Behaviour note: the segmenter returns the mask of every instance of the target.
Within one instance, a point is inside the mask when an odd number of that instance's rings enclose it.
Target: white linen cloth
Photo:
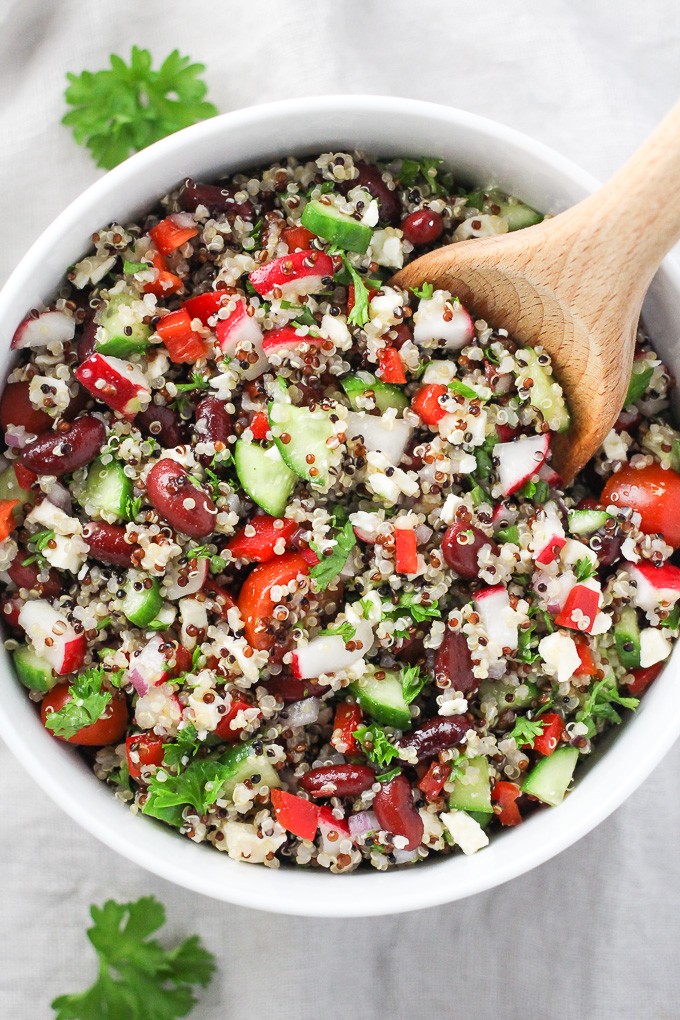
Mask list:
[[[98,843],[51,803],[4,747],[0,745],[0,1015],[7,1020],[47,1019],[52,996],[86,987],[96,971],[85,933],[89,903],[155,893],[168,907],[170,937],[199,931],[220,962],[220,972],[193,1015],[198,1020],[245,1020],[260,1015],[297,1020],[438,1017],[516,1020],[639,1020],[680,1017],[680,854],[679,746],[621,809],[580,843],[535,871],[499,889],[450,906],[393,917],[338,922],[269,916],[194,896],[144,872]],[[451,103],[512,125],[555,147],[603,179],[613,172],[680,95],[680,6],[676,0],[551,0],[417,0],[255,0],[197,3],[160,0],[0,0],[0,283],[30,243],[61,209],[100,173],[60,124],[65,71],[103,68],[110,52],[127,55],[133,43],[151,48],[157,59],[176,47],[206,64],[211,98],[222,111],[283,97],[342,92],[384,93]]]

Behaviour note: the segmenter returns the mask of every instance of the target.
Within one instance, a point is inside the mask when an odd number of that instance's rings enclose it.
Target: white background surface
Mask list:
[[[299,1020],[433,1017],[616,1020],[680,1017],[680,854],[679,746],[617,814],[558,858],[509,885],[459,904],[408,915],[353,921],[327,921],[271,916],[200,899],[148,875],[102,846],[57,810],[0,745],[0,1016],[5,1020],[43,1020],[53,995],[82,988],[95,973],[85,933],[89,903],[154,893],[167,905],[170,937],[199,931],[220,962],[219,975],[193,1015],[198,1020],[244,1020],[261,1015]],[[675,0],[486,0],[244,0],[195,4],[188,0],[0,0],[0,283],[42,228],[99,173],[60,123],[65,70],[99,69],[112,51],[125,56],[134,42],[162,57],[175,47],[206,63],[211,98],[221,111],[268,100],[327,92],[373,92],[436,100],[498,119],[552,145],[601,178],[609,176],[680,94],[680,7]]]

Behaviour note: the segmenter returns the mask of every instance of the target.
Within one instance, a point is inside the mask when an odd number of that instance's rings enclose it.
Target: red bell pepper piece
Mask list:
[[[283,230],[281,235],[282,239],[287,245],[290,252],[310,249],[311,243],[317,236],[303,226],[299,226],[289,227]]]
[[[145,283],[143,289],[144,291],[155,295],[160,298],[166,297],[182,289],[183,285],[181,278],[168,270],[164,257],[160,252],[152,257],[152,266],[158,271],[155,280]]]
[[[235,608],[236,604],[232,597],[223,586],[219,584],[208,574],[203,585],[203,590],[214,597],[219,597],[219,601],[221,606],[221,618],[226,619],[229,610]]]
[[[544,725],[542,733],[535,738],[532,746],[534,750],[545,756],[551,755],[556,749],[565,729],[563,720],[560,715],[553,713],[547,713],[539,719]]]
[[[412,409],[421,419],[425,424],[435,426],[447,413],[440,403],[440,399],[447,394],[447,387],[442,384],[426,384],[421,387],[415,395],[412,401]]]
[[[377,372],[378,377],[385,383],[402,385],[407,382],[402,361],[398,351],[393,347],[387,346],[379,353],[379,366]]]
[[[126,737],[126,754],[128,770],[132,779],[139,782],[141,778],[141,767],[150,765],[159,766],[163,764],[164,748],[164,743],[161,737],[151,733],[139,733]]]
[[[208,325],[209,318],[215,314],[222,306],[230,295],[227,290],[218,290],[208,292],[194,296],[183,303],[181,307],[186,310],[191,320],[198,318],[204,325]]]
[[[397,573],[412,574],[416,573],[418,566],[417,541],[415,533],[412,529],[400,528],[396,528],[394,533],[395,535],[395,548],[396,554],[395,561],[396,569]]]
[[[244,622],[244,632],[246,639],[252,647],[259,650],[271,648],[275,641],[274,635],[267,633],[262,624],[270,620],[276,604],[271,595],[271,588],[286,585],[295,578],[309,573],[309,565],[299,553],[287,553],[272,561],[255,567],[245,580],[238,598],[238,606]]]
[[[634,697],[639,697],[651,684],[658,676],[663,669],[664,663],[659,663],[650,667],[638,668],[631,671],[634,678],[634,680],[626,685],[630,695]]]
[[[193,363],[206,354],[206,348],[202,337],[191,328],[191,316],[183,307],[163,317],[158,323],[156,330],[167,350],[172,361],[176,363]]]
[[[261,441],[265,440],[269,431],[269,422],[267,414],[263,412],[256,412],[248,427],[253,434],[253,438],[257,441]]]
[[[289,519],[275,518],[263,513],[254,515],[244,528],[240,529],[228,544],[226,548],[237,558],[251,560],[257,562],[264,563],[276,558],[274,546],[281,539],[288,543],[298,528],[297,522]],[[254,528],[254,535],[245,534]]]
[[[20,462],[16,461],[14,465],[15,476],[19,487],[25,490],[29,489],[35,482],[38,476],[36,474],[25,467]]]
[[[576,635],[574,638],[577,652],[581,661],[579,667],[574,671],[574,675],[580,676],[583,675],[593,676],[597,671],[591,648],[587,639],[581,635]]]
[[[333,731],[330,742],[340,753],[350,756],[359,753],[359,745],[353,732],[362,725],[363,715],[360,707],[357,703],[341,702],[336,708]]]
[[[500,805],[501,809],[498,817],[502,825],[509,826],[513,826],[522,822],[523,820],[516,802],[521,792],[520,787],[513,783],[506,781],[499,781],[495,785],[492,791],[492,800]]]
[[[447,763],[442,763],[435,761],[430,764],[427,771],[418,784],[418,788],[423,792],[428,800],[433,800],[438,798],[441,794],[445,784],[449,777],[451,772],[451,766]]]
[[[237,741],[242,731],[242,728],[232,728],[231,723],[240,711],[254,707],[248,702],[241,700],[233,700],[229,710],[220,720],[214,731],[219,738],[225,741]]]
[[[591,631],[599,610],[599,592],[584,584],[577,584],[569,593],[563,608],[554,620],[557,626],[564,627],[587,633]],[[586,627],[582,625],[581,612],[588,621]]]
[[[186,227],[179,226],[170,216],[161,221],[148,232],[158,252],[164,255],[170,254],[176,250],[193,237],[199,234],[198,226]]]
[[[13,511],[20,501],[16,499],[0,500],[0,542],[4,541],[11,533],[17,525],[13,515]]]
[[[314,804],[297,796],[278,789],[272,789],[271,798],[277,820],[281,825],[294,835],[307,840],[313,840],[318,830],[320,809]]]

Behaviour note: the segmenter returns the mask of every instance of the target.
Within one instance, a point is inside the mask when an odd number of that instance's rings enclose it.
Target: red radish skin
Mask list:
[[[75,370],[75,376],[94,397],[129,419],[134,418],[149,401],[150,391],[145,377],[140,369],[121,359],[95,353]]]
[[[299,294],[313,293],[323,289],[323,280],[333,276],[333,263],[331,257],[322,252],[313,250],[300,251],[275,259],[252,271],[249,276],[250,283],[261,296],[270,296],[279,289],[284,296],[292,293]]]
[[[10,345],[12,349],[19,349],[30,348],[35,349],[43,347],[49,343],[58,342],[67,343],[74,339],[76,323],[72,316],[57,310],[48,310],[36,316],[27,318],[17,327]]]

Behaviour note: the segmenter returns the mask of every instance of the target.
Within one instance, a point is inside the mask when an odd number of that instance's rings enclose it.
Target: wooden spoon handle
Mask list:
[[[590,260],[600,279],[609,279],[619,293],[625,293],[626,286],[631,288],[635,297],[641,299],[662,259],[680,238],[680,102],[678,102],[650,136],[621,169],[597,192],[563,215],[570,223],[571,230],[583,240],[589,239]]]

